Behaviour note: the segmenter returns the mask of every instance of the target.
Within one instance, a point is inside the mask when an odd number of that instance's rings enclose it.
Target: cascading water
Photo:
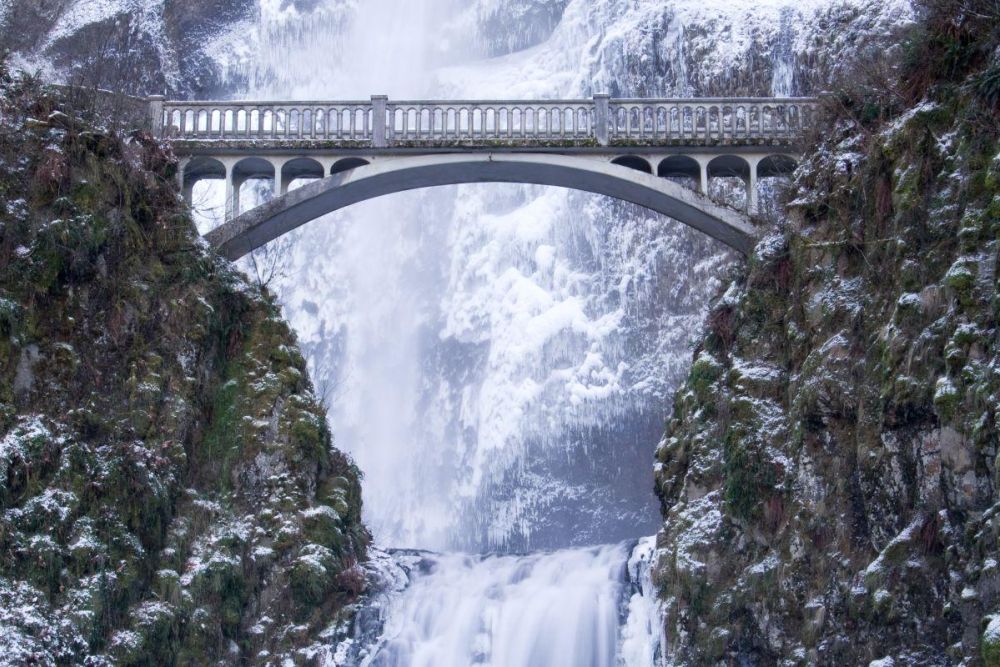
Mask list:
[[[713,242],[634,207],[560,189],[497,185],[446,188],[367,202],[304,227],[283,242],[284,272],[275,285],[329,405],[338,446],[352,453],[365,475],[366,520],[381,545],[485,553],[556,549],[524,555],[471,556],[405,552],[372,559],[373,595],[352,636],[331,644],[327,665],[653,666],[662,650],[649,562],[654,556],[653,539],[633,540],[658,526],[649,465],[675,383],[685,371],[707,298],[719,286],[729,256]],[[363,98],[374,93],[395,97],[531,98],[584,96],[603,91],[618,95],[800,94],[796,58],[810,42],[801,16],[810,3],[775,0],[748,2],[579,0],[480,0],[462,5],[454,0],[260,0],[259,23],[238,29],[257,38],[228,50],[229,77],[251,97],[312,99]]]
[[[719,259],[691,265],[689,257],[716,258],[712,243],[646,214],[587,195],[539,187],[471,186],[399,195],[361,205],[304,228],[287,251],[288,276],[277,285],[321,387],[329,388],[333,426],[339,445],[352,453],[365,473],[366,520],[380,541],[395,546],[479,551],[561,547],[630,538],[655,530],[657,520],[649,473],[650,448],[662,427],[662,407],[689,354],[685,344],[697,329],[703,297],[715,284]],[[477,40],[451,40],[462,25],[469,31],[497,8],[448,13],[450,2],[429,0],[415,5],[320,3],[307,11],[285,4],[262,4],[259,53],[233,70],[234,79],[250,81],[251,97],[358,97],[376,91],[395,97],[509,95],[532,97],[580,95],[583,77],[564,53],[582,50],[588,38],[584,2],[569,6],[576,14],[536,62],[518,53],[477,67],[446,65],[466,61]],[[537,74],[532,85],[504,93],[493,88],[508,77],[512,57]],[[671,287],[658,283],[670,265],[677,266]],[[306,59],[311,67],[278,66]],[[426,21],[427,16],[447,16],[450,22]]]
[[[545,665],[551,667],[611,667],[615,662],[619,623],[618,604],[622,596],[623,568],[628,551],[621,546],[571,550],[518,557],[508,556],[478,557],[458,554],[430,557],[422,565],[431,571],[415,577],[409,589],[389,610],[388,619],[377,654],[363,664],[375,667],[466,667],[477,664],[500,665]]]

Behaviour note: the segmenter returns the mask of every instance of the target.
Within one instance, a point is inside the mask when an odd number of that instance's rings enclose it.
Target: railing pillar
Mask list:
[[[378,148],[383,148],[387,146],[387,121],[386,116],[388,96],[377,95],[371,97],[373,112],[373,121],[372,135],[373,147]]]
[[[595,108],[595,134],[599,145],[603,146],[607,146],[609,142],[610,98],[609,94],[597,94],[593,96]]]
[[[163,115],[165,97],[157,95],[148,97],[151,131],[154,137],[162,138],[164,126]]]

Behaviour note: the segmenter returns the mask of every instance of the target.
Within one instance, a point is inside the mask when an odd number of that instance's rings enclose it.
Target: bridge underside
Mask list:
[[[292,230],[323,215],[359,202],[400,191],[454,184],[498,182],[539,184],[582,190],[631,202],[665,215],[701,231],[745,254],[755,245],[755,233],[747,215],[715,203],[706,196],[670,179],[674,176],[695,176],[691,164],[673,161],[660,162],[654,175],[653,164],[640,157],[648,167],[626,160],[608,160],[607,156],[582,156],[539,153],[479,153],[467,152],[400,156],[326,158],[327,166],[313,159],[294,158],[277,165],[264,158],[222,159],[194,158],[187,162],[183,176],[186,196],[190,197],[194,182],[202,178],[226,177],[233,216],[229,221],[205,235],[207,240],[229,259],[237,259]],[[282,195],[240,216],[238,208],[239,184],[248,178],[274,178]],[[762,155],[753,166],[755,174],[762,164],[766,169],[785,170],[790,166],[785,156],[769,159]],[[290,191],[287,185],[296,178],[321,178]],[[699,177],[706,170],[695,162]],[[721,168],[728,170],[732,167],[724,163]]]

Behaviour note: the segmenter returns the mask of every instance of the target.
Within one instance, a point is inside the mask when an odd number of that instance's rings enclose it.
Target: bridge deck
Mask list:
[[[815,121],[818,101],[810,98],[614,99],[600,95],[588,100],[511,101],[392,101],[380,96],[361,102],[306,101],[302,102],[192,102],[151,100],[151,117],[156,133],[192,150],[206,143],[223,143],[234,149],[270,147],[320,149],[407,148],[466,149],[530,148],[549,149],[612,147],[785,146],[798,142]]]

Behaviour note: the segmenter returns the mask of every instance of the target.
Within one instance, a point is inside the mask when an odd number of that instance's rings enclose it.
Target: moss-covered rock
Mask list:
[[[827,110],[826,126],[797,175],[789,222],[760,241],[743,272],[710,309],[705,334],[657,454],[656,486],[665,514],[654,575],[664,602],[668,653],[675,664],[877,664],[995,664],[1000,660],[1000,624],[982,614],[1000,606],[1000,495],[998,491],[1000,432],[1000,313],[998,289],[1000,250],[995,213],[1000,187],[1000,108],[983,105],[970,86],[1000,47],[1000,16],[990,3],[927,2],[924,23],[903,41],[916,45],[906,72],[909,102],[885,98],[859,81],[841,81],[838,101]],[[943,71],[929,53],[943,59],[964,53],[961,66]],[[886,49],[887,66],[897,67],[893,49]]]
[[[177,161],[149,136],[123,137],[89,130],[82,120],[68,117],[33,82],[0,75],[0,292],[0,611],[0,645],[15,664],[143,665],[278,664],[315,640],[360,591],[339,578],[364,557],[369,538],[362,523],[357,467],[333,447],[324,411],[313,392],[302,356],[274,301],[203,247],[174,188]],[[304,558],[321,549],[322,577],[305,577]]]

